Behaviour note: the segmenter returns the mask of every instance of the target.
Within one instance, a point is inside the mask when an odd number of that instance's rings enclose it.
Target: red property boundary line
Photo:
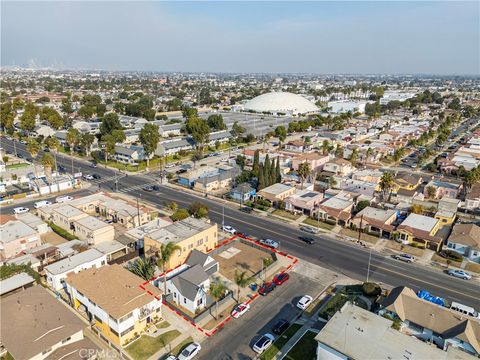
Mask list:
[[[235,235],[217,244],[214,248],[207,251],[208,254],[215,249],[227,245],[238,237],[256,244],[257,245],[274,252],[278,255],[286,257],[292,261],[280,274],[290,271],[292,268],[299,260],[286,253],[266,246],[251,238],[239,235]],[[161,303],[178,316],[184,320],[206,336],[209,337],[213,335],[223,328],[227,323],[234,318],[230,315],[213,329],[209,330],[204,329],[196,324],[178,311],[165,301],[163,299]],[[150,291],[145,288],[146,285],[165,275],[164,272],[139,285],[139,288],[146,292],[157,300],[161,300],[161,297],[156,296]],[[259,295],[257,291],[250,299],[245,302],[245,304],[251,304]],[[179,268],[181,265],[178,266],[165,272],[167,274]]]

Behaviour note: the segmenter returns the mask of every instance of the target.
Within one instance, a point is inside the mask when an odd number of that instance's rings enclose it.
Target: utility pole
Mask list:
[[[371,257],[372,249],[370,246],[369,257],[367,271],[366,283],[367,282],[369,282],[369,275],[370,269]]]
[[[222,228],[224,225],[224,205],[222,202]]]
[[[360,242],[361,238],[361,234],[363,223],[363,215],[362,213],[360,220],[360,225],[358,233],[358,242]]]
[[[139,202],[138,195],[136,198],[137,210],[137,214],[138,226],[140,226],[140,215]]]

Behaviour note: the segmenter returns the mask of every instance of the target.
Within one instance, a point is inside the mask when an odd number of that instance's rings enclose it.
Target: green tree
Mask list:
[[[241,168],[242,172],[244,168],[246,163],[246,159],[245,156],[241,155],[237,155],[236,160],[236,164]]]
[[[113,129],[114,130],[122,130],[123,128],[116,113],[108,113],[103,116],[100,126],[100,133],[103,137],[103,135],[112,134]]]
[[[35,159],[39,152],[40,152],[41,148],[40,144],[34,139],[30,138],[29,137],[27,144],[26,149],[29,154]],[[36,168],[35,161],[33,161],[35,176],[36,177],[37,177],[37,173]]]
[[[128,270],[129,270],[136,275],[147,281],[153,278],[155,274],[155,264],[148,259],[138,258],[137,260],[129,265]]]
[[[433,199],[436,197],[437,188],[434,186],[429,186],[426,188],[427,196],[428,198]]]
[[[258,175],[260,162],[259,161],[259,152],[260,152],[257,148],[254,153],[253,163],[252,170],[254,174]]]
[[[162,269],[164,277],[164,297],[166,297],[167,291],[166,292],[167,271],[167,267],[171,258],[176,251],[180,251],[181,250],[180,246],[177,245],[173,242],[169,242],[166,244],[161,244],[160,246],[160,250],[158,255],[159,257],[157,261],[157,265]]]
[[[329,141],[325,139],[322,143],[322,151],[323,155],[326,155],[328,152],[330,148],[330,146]]]
[[[55,165],[55,161],[52,155],[48,153],[44,153],[41,159],[41,164],[45,167],[43,168],[50,170],[48,171],[52,171],[52,170]]]
[[[36,123],[36,118],[38,111],[37,107],[31,103],[27,103],[23,114],[21,115],[20,120],[20,128],[28,133],[34,130]]]
[[[217,281],[219,282],[211,282],[209,292],[210,296],[215,300],[216,314],[216,319],[218,319],[218,301],[223,298],[223,297],[228,289],[221,281]]]
[[[114,137],[111,133],[106,135],[102,136],[103,147],[105,162],[105,166],[106,166],[108,162],[109,156],[113,156],[115,154],[115,150],[116,142]]]
[[[299,164],[297,172],[301,179],[301,187],[303,190],[303,185],[306,178],[311,174],[311,170],[310,165],[308,162],[303,162]]]
[[[95,140],[95,136],[92,134],[85,133],[87,134],[81,134],[80,140],[79,142],[81,147],[87,156],[89,155],[90,151],[90,149]]]
[[[192,154],[190,158],[194,165],[194,170],[196,167],[196,163],[201,160],[203,159],[203,154],[199,151],[197,150]]]
[[[122,129],[114,129],[111,133],[111,134],[115,140],[116,143],[122,143],[126,140],[126,136],[124,130]]]
[[[147,163],[147,171],[149,166],[149,160],[150,156],[154,153],[157,148],[158,144],[160,140],[159,127],[154,124],[149,123],[144,125],[140,132],[139,137],[140,142],[143,146],[146,155]]]
[[[239,272],[235,269],[234,277],[234,281],[237,286],[237,302],[240,302],[240,292],[241,288],[245,288],[252,280],[252,278],[247,276],[247,272],[245,271]]]
[[[351,155],[350,156],[350,161],[354,167],[357,163],[358,157],[358,152],[357,148],[354,148],[352,151]]]
[[[381,197],[383,201],[385,201],[389,198],[392,188],[393,190],[394,184],[394,180],[393,176],[391,172],[384,172],[382,176],[381,177],[379,185],[381,190]]]
[[[221,114],[212,114],[214,115],[210,115],[207,120],[208,125],[212,130],[217,131],[228,129],[225,123]]]
[[[239,124],[236,120],[232,126],[232,130],[231,132],[233,137],[236,139],[241,136],[245,133],[246,129],[240,125]]]
[[[180,221],[184,219],[189,217],[190,215],[187,209],[180,208],[176,210],[170,217],[174,222],[176,221]],[[169,174],[171,174],[170,172]],[[168,177],[168,174],[167,175]]]
[[[187,132],[191,135],[196,144],[197,147],[202,153],[204,145],[209,142],[208,141],[210,133],[210,129],[206,121],[202,119],[197,116],[193,116],[188,119],[186,123],[186,128]]]
[[[0,105],[0,124],[2,129],[7,132],[12,133],[14,129],[13,124],[14,124],[15,112],[12,106],[12,102],[5,102]]]
[[[281,144],[285,141],[287,136],[287,132],[284,126],[277,126],[275,129],[275,134],[276,136],[279,140],[279,148],[281,148]]]
[[[208,206],[199,202],[194,202],[189,205],[188,211],[190,215],[196,218],[204,218],[208,216]]]
[[[88,119],[92,118],[96,111],[96,108],[92,106],[81,106],[78,110],[78,115],[86,119]]]

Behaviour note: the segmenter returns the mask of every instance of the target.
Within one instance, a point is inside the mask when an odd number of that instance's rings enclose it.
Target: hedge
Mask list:
[[[56,225],[51,222],[48,222],[49,225],[55,233],[69,241],[73,240],[78,239],[78,237],[69,233],[69,232],[62,228]]]

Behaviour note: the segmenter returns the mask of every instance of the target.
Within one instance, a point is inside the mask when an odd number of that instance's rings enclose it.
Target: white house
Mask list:
[[[204,269],[200,264],[196,264],[167,281],[167,295],[172,293],[172,301],[193,313],[204,308],[207,304],[207,292],[210,286],[210,280],[208,275]]]
[[[448,239],[447,244],[447,248],[454,251],[458,252],[466,258],[474,262],[480,263],[480,227],[474,224],[456,224],[453,229]]]
[[[65,287],[65,278],[70,274],[79,272],[93,267],[98,268],[107,265],[107,255],[95,249],[89,249],[89,250],[82,252],[49,265],[44,268],[48,285],[54,290],[59,290]]]

